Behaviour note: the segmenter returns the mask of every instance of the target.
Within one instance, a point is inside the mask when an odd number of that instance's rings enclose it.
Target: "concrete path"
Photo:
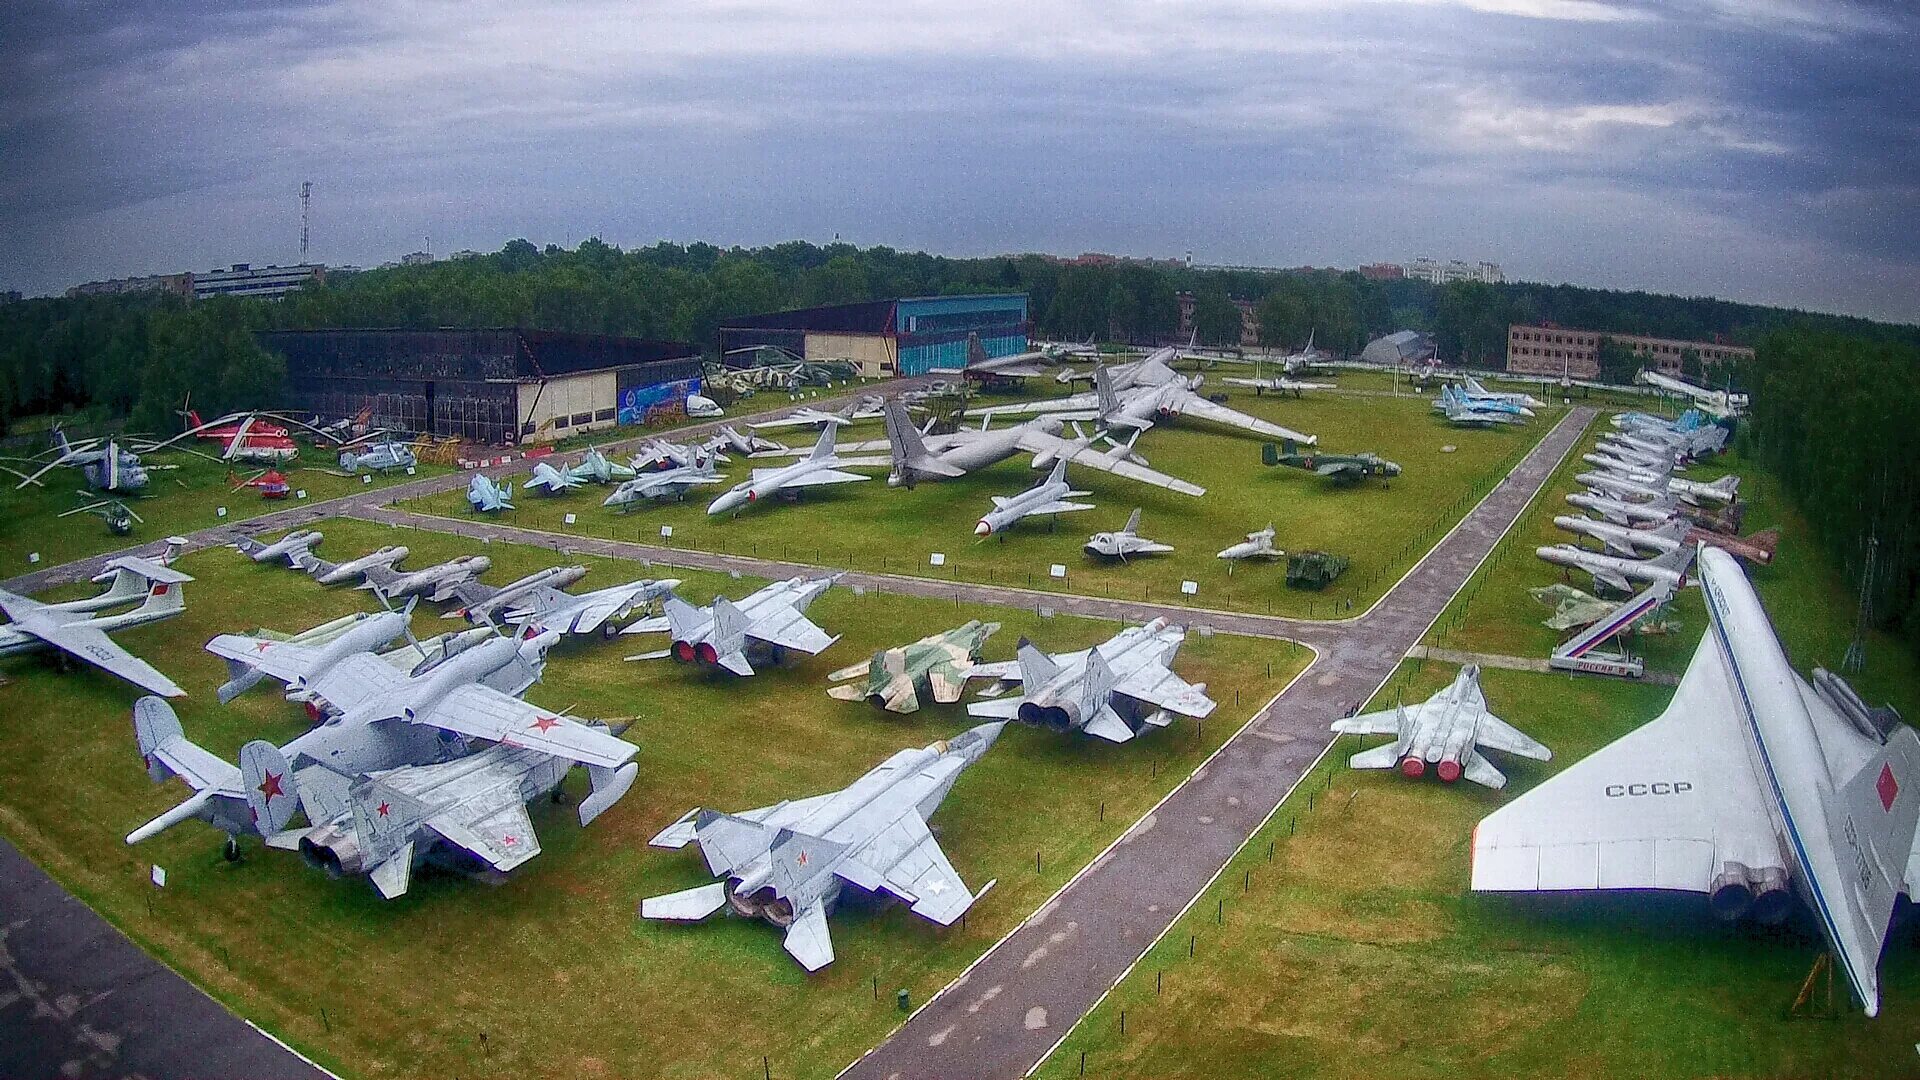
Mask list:
[[[863,1080],[1016,1078],[1032,1070],[1200,894],[1278,805],[1330,742],[1329,723],[1368,700],[1389,677],[1568,453],[1594,414],[1579,408],[1562,419],[1513,472],[1366,615],[1345,625],[1303,674],[1162,803],[1056,897],[842,1076]]]
[[[294,1055],[148,955],[38,869],[5,840],[0,840],[0,1049],[0,1075],[14,1080],[160,1077],[233,1078],[237,1080],[324,1080],[331,1075]]]

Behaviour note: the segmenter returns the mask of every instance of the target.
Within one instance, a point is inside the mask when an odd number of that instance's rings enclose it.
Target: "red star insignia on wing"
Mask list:
[[[257,788],[268,800],[285,794],[282,785],[282,780],[285,774],[275,774],[265,771],[263,781]]]
[[[263,653],[269,649],[272,643],[268,641],[263,640],[257,642],[254,646],[256,653]]]
[[[809,860],[809,855],[807,851],[802,850],[797,857],[797,863],[802,866],[806,865]]]
[[[539,731],[546,732],[559,725],[560,722],[558,718],[553,716],[542,716],[537,718],[530,727]]]
[[[510,847],[518,844],[518,838],[512,835],[506,835],[501,838],[502,845]]]
[[[389,817],[390,808],[390,804],[383,801],[376,809],[378,815],[382,817]]]

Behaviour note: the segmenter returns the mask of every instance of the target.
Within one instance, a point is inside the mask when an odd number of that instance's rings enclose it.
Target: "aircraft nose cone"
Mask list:
[[[984,537],[990,535],[993,530],[989,522],[983,519],[978,522],[974,531],[976,536]]]

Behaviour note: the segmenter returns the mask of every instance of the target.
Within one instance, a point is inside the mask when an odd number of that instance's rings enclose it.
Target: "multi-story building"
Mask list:
[[[402,266],[424,265],[430,264],[435,260],[429,251],[417,251],[405,254],[401,258],[400,262]]]
[[[1241,332],[1239,344],[1243,347],[1253,347],[1259,344],[1261,325],[1256,304],[1252,301],[1230,297],[1232,303],[1239,309],[1241,317]],[[1183,341],[1191,337],[1195,326],[1194,315],[1197,305],[1197,298],[1193,293],[1177,293],[1180,315],[1178,335]]]
[[[1028,297],[1023,293],[905,298],[811,308],[730,319],[718,329],[722,362],[736,366],[751,363],[750,355],[762,347],[772,347],[804,360],[848,360],[858,365],[863,376],[920,375],[933,368],[960,368],[966,364],[969,337],[976,334],[989,357],[1018,354],[1028,349]]]
[[[1683,356],[1690,349],[1704,364],[1753,359],[1753,349],[1720,341],[1703,342],[1565,328],[1545,323],[1510,325],[1507,367],[1509,372],[1591,378],[1599,374],[1598,349],[1602,339],[1609,339],[1629,349],[1642,364],[1654,363],[1662,373],[1680,376]]]
[[[1370,280],[1383,281],[1404,279],[1407,275],[1405,267],[1394,263],[1375,263],[1359,266],[1358,271],[1361,276]]]
[[[151,291],[167,292],[189,298],[194,295],[194,274],[186,273],[141,276],[88,282],[66,289],[66,296],[71,297],[124,294]]]
[[[189,275],[193,298],[198,299],[221,296],[264,298],[278,297],[308,284],[324,281],[325,267],[317,264],[254,267],[250,264],[233,264],[227,269]]]
[[[1504,282],[1504,275],[1499,265],[1491,262],[1469,263],[1457,260],[1441,261],[1426,257],[1416,259],[1402,267],[1405,278],[1427,281],[1433,284],[1442,285],[1458,281],[1476,281],[1491,284]]]

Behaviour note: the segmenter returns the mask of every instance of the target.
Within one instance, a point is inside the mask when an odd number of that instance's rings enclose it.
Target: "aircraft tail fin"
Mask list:
[[[1097,708],[1104,708],[1117,680],[1114,673],[1102,654],[1096,649],[1089,651],[1081,687],[1081,700]]]
[[[712,643],[717,654],[727,656],[744,650],[746,633],[750,621],[737,605],[727,598],[716,598],[713,606],[714,624]]]
[[[1118,410],[1118,402],[1112,387],[1110,374],[1105,365],[1096,363],[1093,374],[1098,410],[1102,418]]]
[[[1016,654],[1022,678],[1022,682],[1029,692],[1051,680],[1057,673],[1059,669],[1052,659],[1027,640],[1023,638],[1018,645]]]
[[[1672,570],[1683,575],[1690,569],[1697,554],[1695,547],[1687,544],[1650,560],[1651,565]]]
[[[144,696],[135,703],[133,717],[137,747],[145,762],[150,779],[158,783],[173,775],[173,771],[155,756],[155,752],[175,739],[185,739],[182,726],[173,708],[165,699],[157,696]]]
[[[240,757],[242,783],[257,828],[263,836],[281,832],[300,805],[294,771],[276,746],[263,740],[255,740],[242,747]]]
[[[1142,512],[1142,508],[1135,507],[1131,513],[1125,525],[1122,530],[1123,533],[1130,535],[1136,534],[1141,520]]]
[[[184,595],[182,582],[176,580],[147,579],[147,599],[131,614],[143,616],[160,617],[184,611]]]
[[[701,628],[701,624],[706,621],[700,610],[672,593],[663,600],[664,613],[667,619],[669,632],[673,639],[678,641],[691,639]]]
[[[1837,943],[1850,954],[1844,958],[1852,971],[1862,973],[1867,985],[1855,984],[1870,1017],[1878,1011],[1877,989],[1871,984],[1897,894],[1903,889],[1920,813],[1920,734],[1902,726],[1849,780],[1828,795],[1828,826],[1832,842],[1845,870],[1841,883],[1865,923],[1859,929],[1870,936],[1869,940]]]
[[[808,456],[808,460],[817,461],[829,459],[835,456],[835,443],[839,427],[839,423],[826,423],[819,438]]]

